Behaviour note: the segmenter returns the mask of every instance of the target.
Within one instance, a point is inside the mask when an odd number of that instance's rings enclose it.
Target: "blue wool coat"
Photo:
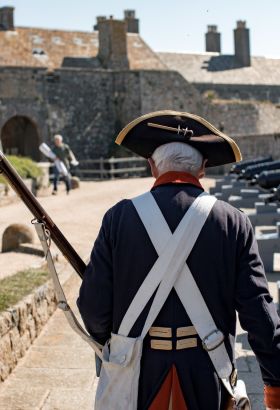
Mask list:
[[[217,201],[214,206],[187,261],[189,267],[212,315],[218,327],[225,335],[225,342],[230,358],[234,362],[230,336],[235,336],[236,312],[238,312],[241,325],[248,333],[249,342],[259,362],[264,382],[269,385],[280,386],[280,321],[270,294],[251,225],[245,214],[222,201]],[[103,344],[109,337],[111,332],[117,333],[122,319],[141,284],[157,259],[157,254],[131,201],[123,200],[107,211],[104,217],[100,231],[93,248],[89,265],[86,270],[77,303],[85,325],[92,336]],[[139,389],[138,409],[143,410],[148,408],[172,365],[176,367],[188,410],[215,410],[223,408],[227,395],[216,374],[206,351],[199,344],[197,348],[168,351],[150,349],[150,336],[146,336],[144,343]],[[203,191],[199,187],[189,184],[180,184],[169,183],[152,188],[152,193],[173,233],[192,201]],[[175,291],[173,289],[153,325],[174,328],[192,325]],[[135,337],[139,336],[149,308],[149,303],[133,327],[130,336]]]

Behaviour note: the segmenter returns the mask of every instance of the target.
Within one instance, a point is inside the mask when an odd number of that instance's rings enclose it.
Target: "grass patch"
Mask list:
[[[0,280],[0,312],[12,306],[17,303],[35,289],[47,281],[48,277],[48,271],[41,269],[30,269],[25,271],[21,271],[13,275]]]
[[[20,176],[25,179],[30,178],[35,179],[40,176],[42,175],[42,171],[35,162],[30,159],[31,158],[13,156],[11,155],[12,156],[7,156],[7,158],[17,171]],[[6,179],[2,176],[0,176],[0,183],[7,184],[7,183]]]

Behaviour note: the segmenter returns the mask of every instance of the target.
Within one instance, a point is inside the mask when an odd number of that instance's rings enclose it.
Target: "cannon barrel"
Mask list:
[[[241,179],[245,179],[249,180],[254,178],[256,174],[257,175],[258,175],[263,171],[280,169],[280,160],[276,160],[278,161],[267,162],[249,166],[243,170],[239,177]]]
[[[270,162],[273,160],[272,156],[268,156],[266,157],[261,157],[253,159],[244,160],[235,164],[231,167],[230,173],[233,173],[238,174],[244,169],[249,166],[254,165],[255,165],[266,162]]]
[[[274,193],[273,193],[270,195],[265,199],[265,203],[267,203],[278,202],[276,201],[280,202],[280,185],[277,185],[279,186],[275,189]]]
[[[279,165],[279,169],[266,171],[268,170],[263,171],[257,176],[256,180],[256,184],[265,189],[269,189],[277,187],[280,183],[280,167]]]

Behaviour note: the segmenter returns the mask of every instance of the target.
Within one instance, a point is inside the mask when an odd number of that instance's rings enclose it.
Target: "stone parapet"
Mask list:
[[[54,290],[51,281],[48,282],[36,289],[33,293],[29,295],[16,305],[0,314],[0,382],[4,381],[15,367],[21,357],[23,357],[30,346],[41,331],[43,327],[56,309],[56,302]]]
[[[37,163],[37,165],[41,170],[42,171],[42,175],[41,176],[37,178],[37,183],[40,189],[46,189],[48,188],[50,183],[49,178],[49,169],[51,165],[51,163],[49,162],[41,162]]]

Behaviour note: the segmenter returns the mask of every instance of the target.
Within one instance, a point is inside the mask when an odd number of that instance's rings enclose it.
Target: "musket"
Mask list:
[[[44,224],[46,229],[50,232],[50,236],[53,241],[78,274],[82,279],[86,266],[84,262],[56,225],[51,218],[25,184],[17,172],[2,152],[0,150],[0,172],[18,195],[33,215],[36,220]]]

